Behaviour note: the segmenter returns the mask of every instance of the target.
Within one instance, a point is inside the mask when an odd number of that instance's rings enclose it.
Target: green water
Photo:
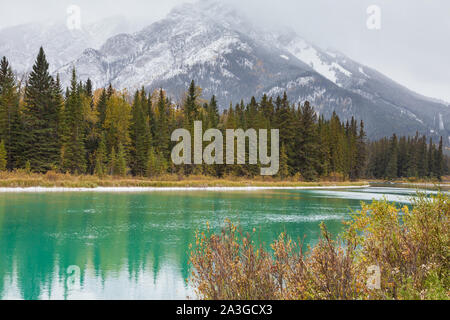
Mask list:
[[[341,231],[341,221],[348,219],[350,209],[356,210],[360,208],[360,202],[385,197],[390,201],[407,202],[412,191],[404,189],[370,188],[354,190],[323,190],[305,191],[295,190],[220,192],[174,191],[139,193],[0,193],[0,299],[183,299],[188,296],[194,297],[191,289],[184,281],[190,273],[188,265],[188,246],[193,240],[195,230],[204,230],[208,221],[214,230],[220,230],[226,218],[240,223],[244,230],[256,228],[258,240],[269,244],[283,231],[296,238],[306,236],[306,243],[312,244],[317,242],[320,222],[325,221],[331,232],[335,234]]]

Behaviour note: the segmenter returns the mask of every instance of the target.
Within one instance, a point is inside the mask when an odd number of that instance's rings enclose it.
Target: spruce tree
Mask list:
[[[0,143],[0,172],[5,171],[7,167],[7,153],[3,139]]]
[[[108,95],[105,89],[103,89],[101,93],[100,97],[97,103],[96,110],[97,108],[98,117],[97,126],[98,130],[103,130],[103,126],[105,122],[106,116],[107,105],[108,99]]]
[[[362,178],[365,174],[366,165],[367,157],[366,138],[366,134],[364,130],[364,123],[361,119],[360,127],[360,131],[357,139],[356,156],[356,177],[354,178]]]
[[[122,177],[127,175],[127,170],[126,157],[125,150],[122,144],[119,144],[118,149],[117,155],[116,157],[114,170],[114,174]]]
[[[207,111],[208,125],[207,123],[208,128],[217,128],[219,121],[220,117],[216,98],[214,94],[211,98],[210,102],[208,105]]]
[[[63,171],[67,171],[71,173],[82,174],[86,172],[85,134],[82,93],[77,83],[76,71],[73,68],[72,75],[71,87],[69,91],[65,106],[64,115],[64,119],[66,131],[63,136],[62,162],[61,165]]]
[[[10,170],[20,165],[20,158],[23,148],[23,131],[21,127],[21,123],[19,111],[19,93],[15,77],[7,59],[3,57],[0,63],[0,140],[4,141],[8,156],[7,162],[7,166]]]
[[[429,159],[427,155],[427,143],[425,135],[421,138],[419,140],[417,136],[416,138],[415,145],[416,152],[417,156],[417,169],[418,177],[422,178],[428,176],[429,174]]]
[[[434,159],[435,151],[435,146],[433,143],[432,139],[431,137],[429,143],[428,147],[427,162],[426,162],[428,165],[426,173],[424,176],[434,177],[435,169],[435,163]],[[424,141],[426,141],[425,139],[425,135],[424,137]]]
[[[9,131],[10,109],[18,102],[16,96],[17,96],[16,92],[15,78],[11,68],[7,59],[3,57],[0,63],[0,139],[7,140]]]
[[[394,134],[392,138],[391,138],[389,150],[389,161],[386,170],[386,178],[390,179],[394,179],[398,177],[398,149],[397,136]]]
[[[170,154],[169,145],[170,140],[169,123],[169,105],[165,97],[164,91],[160,88],[157,109],[158,114],[157,119],[156,126],[155,147],[158,152],[163,152],[164,156],[168,158]]]
[[[286,149],[284,145],[283,144],[280,151],[279,168],[279,172],[278,174],[281,179],[285,179],[290,176],[288,162],[288,157],[286,151]]]
[[[188,90],[186,100],[184,105],[185,127],[187,129],[191,128],[192,125],[193,127],[193,122],[198,119],[199,113],[197,102],[198,95],[196,89],[194,80],[192,80]]]
[[[148,152],[148,156],[146,170],[146,176],[151,178],[152,177],[156,176],[158,174],[157,170],[158,172],[157,165],[158,167],[157,161],[157,157],[153,148],[154,147],[150,147]]]
[[[135,175],[141,176],[145,175],[148,155],[148,150],[151,143],[149,127],[145,117],[145,108],[146,104],[145,97],[145,92],[143,88],[143,92],[136,92],[132,108],[132,117],[130,127],[131,149],[130,147],[132,173]]]
[[[54,99],[54,89],[55,83],[49,72],[49,66],[44,51],[41,47],[32,71],[29,76],[25,90],[25,104],[23,109],[24,123],[24,157],[30,164],[31,170],[38,172],[45,172],[56,167],[59,161],[59,151],[60,153],[58,134],[58,119],[59,111]]]
[[[434,176],[440,180],[442,179],[442,175],[444,174],[443,169],[444,165],[443,146],[443,139],[441,135],[440,139],[439,146],[435,153],[434,160],[433,158],[434,164]]]
[[[107,152],[104,135],[102,136],[99,142],[99,145],[97,150],[96,151],[95,156],[96,154],[95,161],[95,165],[94,174],[98,175],[99,176],[103,176],[107,174],[107,163],[108,165],[107,156]]]
[[[316,114],[307,100],[299,111],[299,130],[296,138],[298,142],[295,147],[292,153],[287,155],[291,158],[297,159],[297,164],[300,172],[305,179],[310,181],[317,179],[318,175],[319,161],[319,143],[317,127],[317,118]]]

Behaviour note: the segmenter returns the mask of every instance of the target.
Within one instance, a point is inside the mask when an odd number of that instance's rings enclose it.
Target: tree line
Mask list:
[[[44,173],[51,170],[67,173],[124,176],[128,175],[152,177],[168,173],[182,175],[200,174],[219,177],[230,176],[254,176],[259,174],[259,165],[192,165],[174,166],[170,160],[171,151],[175,144],[171,139],[171,132],[181,127],[192,131],[195,120],[203,121],[203,131],[213,127],[223,131],[227,129],[280,129],[280,178],[294,177],[310,181],[325,178],[357,179],[362,178],[432,177],[439,178],[448,172],[448,158],[443,155],[442,138],[439,146],[427,142],[425,137],[391,137],[372,142],[367,140],[363,121],[358,122],[355,118],[343,121],[334,113],[330,119],[319,116],[308,102],[296,105],[290,103],[286,94],[274,98],[264,95],[259,102],[254,97],[247,105],[242,101],[220,113],[214,94],[209,101],[203,99],[201,89],[192,81],[182,101],[174,104],[163,89],[147,92],[143,87],[131,96],[125,91],[115,90],[112,86],[94,91],[91,80],[79,81],[73,68],[70,87],[63,90],[58,75],[55,79],[49,72],[49,65],[42,47],[31,72],[24,84],[17,80],[5,56],[0,63],[0,170],[26,169],[33,172]]]

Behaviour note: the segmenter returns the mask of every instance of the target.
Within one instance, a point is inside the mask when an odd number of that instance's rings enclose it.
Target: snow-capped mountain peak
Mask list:
[[[104,87],[110,84],[117,88],[137,89],[143,86],[150,90],[162,87],[176,100],[181,99],[192,78],[202,87],[205,98],[216,95],[222,109],[243,99],[248,99],[252,96],[260,97],[264,93],[272,96],[281,95],[286,90],[291,101],[297,103],[309,100],[320,114],[329,117],[335,110],[342,119],[353,117],[364,120],[370,137],[381,137],[393,133],[414,135],[417,131],[433,136],[450,136],[450,107],[414,93],[374,70],[353,60],[338,52],[319,48],[289,29],[270,30],[256,26],[235,8],[218,1],[203,0],[175,7],[163,20],[155,22],[136,32],[128,32],[117,22],[103,22],[115,25],[110,27],[90,27],[98,38],[108,38],[100,46],[93,35],[70,35],[70,43],[55,31],[46,32],[63,40],[67,48],[49,41],[44,47],[64,84],[70,81],[71,69],[75,66],[81,80],[91,79],[96,87]],[[26,53],[37,44],[19,50],[12,45],[13,39],[0,42],[0,54],[4,54],[17,60],[21,60],[21,50]],[[19,67],[23,69],[32,67],[32,59],[23,59]],[[10,33],[0,33],[0,40]],[[26,30],[22,33],[36,35]],[[104,34],[98,30],[107,30]]]

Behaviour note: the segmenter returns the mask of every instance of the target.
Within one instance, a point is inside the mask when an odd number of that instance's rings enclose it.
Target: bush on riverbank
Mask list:
[[[229,221],[221,233],[217,235],[210,232],[196,234],[196,244],[191,247],[191,260],[193,271],[190,280],[199,298],[206,299],[240,299],[244,300],[263,299],[333,299],[450,299],[450,237],[449,230],[450,200],[448,196],[440,194],[431,198],[421,195],[413,201],[412,211],[407,207],[399,208],[385,201],[377,202],[365,206],[346,223],[346,230],[337,240],[333,240],[325,225],[321,224],[322,236],[318,244],[304,253],[301,241],[294,241],[283,233],[271,246],[271,252],[254,244],[251,233],[244,233]],[[378,270],[381,275],[377,281]]]

